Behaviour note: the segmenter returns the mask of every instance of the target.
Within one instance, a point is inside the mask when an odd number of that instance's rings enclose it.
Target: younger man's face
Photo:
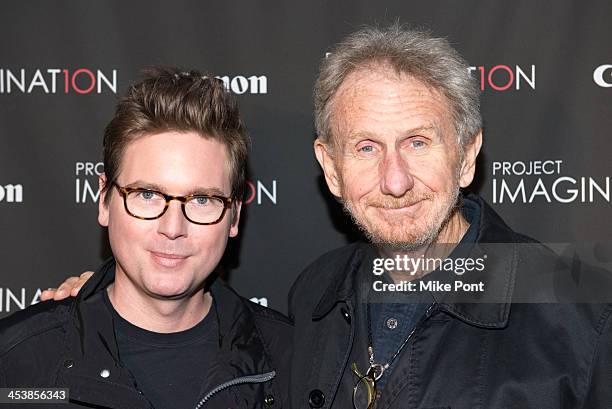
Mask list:
[[[235,216],[230,209],[219,223],[211,225],[198,225],[190,222],[183,215],[180,202],[172,200],[163,216],[154,220],[139,220],[125,211],[123,198],[115,187],[110,187],[105,194],[112,196],[107,207],[102,194],[99,201],[99,224],[107,227],[112,250],[117,262],[117,275],[125,275],[136,290],[156,299],[179,299],[193,294],[218,264],[224,252],[228,237],[237,236],[240,204],[236,208]],[[194,132],[166,132],[143,136],[130,143],[123,154],[117,184],[123,187],[133,187],[148,188],[172,195],[213,194],[227,197],[231,195],[230,171],[227,149],[223,144],[210,138],[205,138]]]

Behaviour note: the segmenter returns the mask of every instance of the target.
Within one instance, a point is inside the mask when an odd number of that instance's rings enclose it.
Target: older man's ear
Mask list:
[[[331,193],[337,197],[341,197],[341,184],[338,171],[336,167],[337,165],[331,153],[332,147],[317,138],[314,142],[314,149],[316,157],[323,171],[327,185]]]
[[[482,130],[479,130],[472,140],[472,142],[465,146],[464,151],[463,161],[461,165],[460,177],[459,181],[460,187],[464,188],[470,185],[474,179],[475,173],[476,160],[482,145]]]

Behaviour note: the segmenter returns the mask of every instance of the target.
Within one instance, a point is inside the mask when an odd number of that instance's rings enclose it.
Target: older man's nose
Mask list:
[[[381,164],[381,174],[380,187],[383,194],[391,195],[395,197],[400,197],[413,188],[414,184],[414,180],[409,171],[408,165],[400,155],[395,152],[388,152]]]

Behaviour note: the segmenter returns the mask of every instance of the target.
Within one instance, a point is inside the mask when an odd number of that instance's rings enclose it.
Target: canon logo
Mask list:
[[[61,93],[68,94],[72,93],[77,94],[87,94],[96,93],[101,94],[105,89],[115,94],[117,91],[117,70],[111,70],[110,73],[105,73],[100,70],[92,70],[85,68],[73,69],[59,68],[37,69],[33,71],[24,69],[14,70],[0,68],[0,94],[8,94],[17,92],[22,93],[29,94],[36,91],[51,94]]]
[[[263,75],[246,77],[240,75],[235,77],[223,76],[219,76],[215,77],[222,81],[227,89],[236,94],[243,94],[247,93],[254,94],[267,94],[267,77]]]
[[[4,186],[0,185],[0,202],[6,202],[19,203],[23,202],[23,186],[20,184],[13,185],[13,184],[4,185]]]
[[[601,87],[608,88],[612,88],[612,64],[604,64],[596,68],[593,73],[593,79],[596,84]]]

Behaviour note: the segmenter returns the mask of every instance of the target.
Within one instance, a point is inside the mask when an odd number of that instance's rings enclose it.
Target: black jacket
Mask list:
[[[522,409],[597,408],[612,408],[612,303],[575,303],[577,290],[565,273],[555,274],[555,256],[547,247],[512,231],[491,208],[478,197],[471,198],[480,202],[481,212],[477,243],[509,243],[493,247],[483,276],[487,283],[485,295],[491,302],[458,302],[454,293],[435,294],[433,308],[422,318],[409,342],[402,351],[376,408],[428,409],[454,408],[518,408]],[[363,244],[353,244],[324,255],[302,273],[290,293],[290,316],[295,324],[291,388],[292,408],[352,408],[352,392],[356,378],[344,375],[352,359],[351,350],[359,341],[365,357],[367,344],[360,340],[364,325],[356,306],[355,277],[366,257],[367,250]],[[582,280],[579,287],[583,295],[598,288],[599,283]],[[609,278],[600,273],[602,282]],[[467,273],[462,279],[469,280]]]
[[[70,405],[58,404],[57,408],[84,407],[136,409],[149,408],[150,404],[134,386],[134,380],[129,370],[120,365],[111,315],[102,298],[102,292],[114,279],[114,261],[103,266],[87,283],[77,298],[59,302],[47,301],[18,312],[0,321],[0,387],[46,387],[69,388]],[[253,303],[237,295],[233,290],[216,280],[211,288],[218,319],[220,353],[210,369],[211,375],[201,389],[211,394],[202,408],[269,408],[288,408],[288,380],[289,347],[292,330],[289,320],[281,314]],[[105,378],[100,375],[105,368],[111,375]],[[256,375],[255,379],[242,377]]]

